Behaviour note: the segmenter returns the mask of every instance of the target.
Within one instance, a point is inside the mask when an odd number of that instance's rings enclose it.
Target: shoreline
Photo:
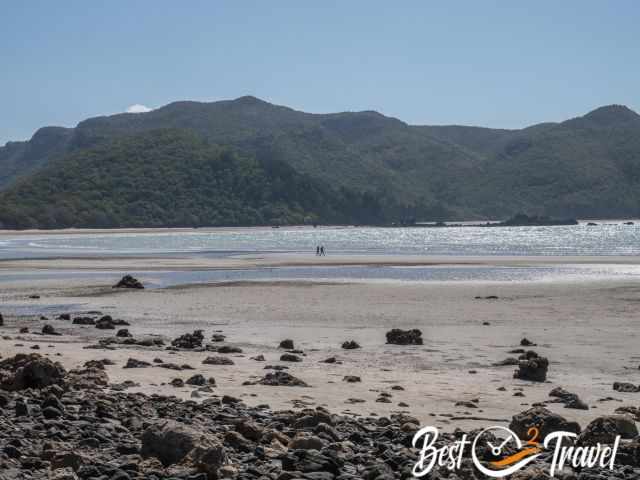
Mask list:
[[[223,257],[207,257],[202,255],[174,254],[158,256],[151,255],[113,256],[60,256],[49,258],[0,259],[0,271],[23,270],[27,269],[84,270],[150,271],[159,270],[203,270],[250,269],[276,267],[349,266],[394,266],[417,267],[462,266],[529,267],[552,265],[640,265],[640,255],[586,256],[512,256],[414,255],[338,254],[319,257],[309,253],[249,253],[247,254],[234,254]]]

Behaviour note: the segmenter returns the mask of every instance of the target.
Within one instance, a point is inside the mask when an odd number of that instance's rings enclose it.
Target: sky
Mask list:
[[[178,100],[214,101],[252,95],[277,104],[315,113],[374,110],[413,124],[462,124],[515,129],[544,121],[559,121],[584,114],[599,106],[616,103],[640,111],[640,2],[633,0],[597,1],[456,1],[331,1],[219,1],[111,0],[107,2],[22,0],[1,2],[0,17],[0,142],[27,139],[42,125],[74,126],[85,118],[128,111],[140,112]]]

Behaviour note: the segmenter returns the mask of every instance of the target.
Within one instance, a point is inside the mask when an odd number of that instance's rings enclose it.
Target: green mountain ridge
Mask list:
[[[55,165],[56,161],[73,154],[80,161],[84,152],[125,137],[132,137],[161,129],[174,129],[192,132],[210,144],[227,146],[241,157],[253,158],[264,166],[274,162],[289,165],[295,173],[326,186],[334,196],[342,189],[356,195],[366,192],[390,205],[385,212],[413,212],[423,220],[505,218],[519,212],[566,217],[632,217],[640,215],[640,116],[625,106],[613,105],[598,108],[583,116],[558,123],[544,123],[517,130],[459,126],[413,126],[373,111],[315,114],[302,112],[247,96],[232,100],[208,103],[185,101],[175,102],[147,113],[123,114],[87,119],[72,129],[49,127],[39,130],[28,142],[11,142],[0,148],[0,190],[9,194],[42,169]]]
[[[113,227],[162,227],[309,224],[321,221],[325,223],[352,223],[361,220],[374,223],[385,219],[380,199],[367,194],[333,189],[319,181],[298,173],[287,164],[274,160],[266,162],[240,155],[225,147],[211,144],[196,133],[177,129],[161,129],[113,139],[55,160],[32,176],[18,180],[14,186],[0,195],[0,227],[23,229],[30,228]]]

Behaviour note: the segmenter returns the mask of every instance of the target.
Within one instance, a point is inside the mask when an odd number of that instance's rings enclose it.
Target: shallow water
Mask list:
[[[549,266],[515,267],[491,266],[420,266],[413,267],[397,266],[330,266],[274,267],[181,271],[134,271],[128,272],[141,280],[147,288],[163,288],[181,285],[205,283],[219,283],[245,281],[284,281],[288,280],[345,281],[361,280],[368,281],[451,282],[519,282],[556,281],[577,282],[598,279],[640,279],[640,265],[574,265],[570,266],[554,265]],[[102,283],[106,281],[115,283],[121,276],[121,272],[58,270],[27,270],[29,271],[0,274],[0,286],[5,282],[47,280],[80,279]]]
[[[448,255],[507,255],[511,256],[552,255],[640,255],[640,225],[624,225],[619,221],[611,224],[541,227],[501,227],[497,228],[475,227],[453,228],[374,228],[370,227],[314,228],[310,227],[225,229],[124,233],[105,233],[16,235],[0,237],[0,258],[47,257],[65,256],[164,255],[179,253],[192,255],[223,256],[235,253],[262,252],[314,252],[316,245],[324,245],[329,253]]]

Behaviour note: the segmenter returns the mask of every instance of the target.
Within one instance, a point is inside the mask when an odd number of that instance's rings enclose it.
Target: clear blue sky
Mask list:
[[[467,124],[513,128],[548,120],[564,120],[605,104],[621,103],[640,110],[640,2],[633,0],[599,1],[371,1],[212,1],[110,0],[105,2],[16,0],[4,2],[0,11],[0,145],[9,140],[29,138],[40,125],[72,126],[87,117],[124,111],[133,103],[156,107],[180,99],[211,101],[251,94],[269,101],[312,112],[374,109],[413,124]]]

